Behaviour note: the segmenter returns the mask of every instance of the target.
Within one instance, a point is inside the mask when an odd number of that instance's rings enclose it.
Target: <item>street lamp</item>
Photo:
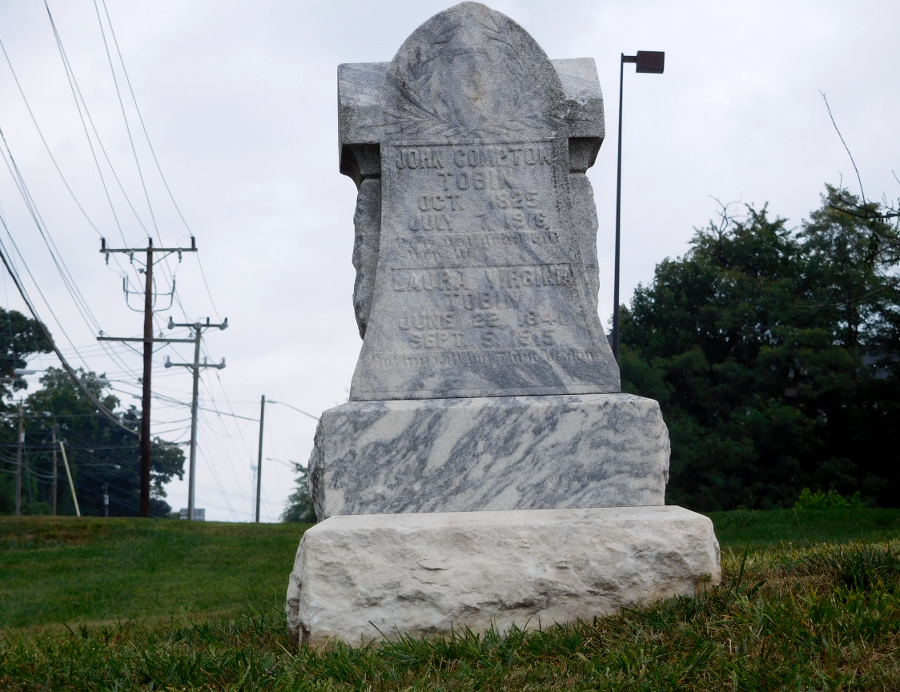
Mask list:
[[[316,416],[315,416],[289,404],[269,399],[267,403],[271,404],[275,404],[285,406],[308,417],[318,421],[320,419]]]
[[[614,309],[613,314],[612,347],[613,355],[618,363],[619,357],[619,303],[620,261],[620,221],[621,197],[622,142],[623,83],[624,63],[636,63],[636,73],[663,74],[665,53],[656,51],[638,51],[636,56],[627,56],[621,53],[618,135],[617,187],[616,198],[615,253],[614,284]]]
[[[261,398],[261,405],[260,416],[258,462],[257,467],[256,486],[257,484],[256,495],[255,522],[260,523],[261,480],[261,472],[263,457],[263,442],[264,424],[265,408],[267,403],[285,406],[310,418],[318,421],[318,417],[315,416],[289,404],[272,400],[267,401],[264,395]]]

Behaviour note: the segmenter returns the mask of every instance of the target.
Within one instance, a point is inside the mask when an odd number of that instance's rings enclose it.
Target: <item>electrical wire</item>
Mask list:
[[[172,203],[178,215],[191,237],[195,237],[194,233],[187,222],[172,192],[167,179],[160,164],[151,140],[136,97],[114,29],[105,0],[101,0],[112,40],[119,60],[126,83],[146,141],[161,180]],[[203,268],[198,256],[198,263],[206,290],[217,319],[221,321],[221,317],[213,299]],[[104,25],[100,19],[96,0],[93,1],[102,33]],[[107,56],[109,54],[104,33],[104,44],[107,48]],[[112,64],[110,59],[110,65],[112,70]]]
[[[140,163],[125,108],[109,49],[96,1],[94,5],[100,27],[104,45],[114,84],[123,119],[136,167],[155,232],[158,240],[163,245],[158,226]],[[47,0],[43,0],[55,32],[56,30]]]
[[[38,323],[46,338],[59,359],[63,367],[75,383],[85,394],[92,403],[105,415],[118,426],[134,435],[140,435],[137,431],[131,429],[122,424],[118,418],[97,400],[93,393],[83,384],[58,348],[49,331],[39,316],[32,302],[28,296],[18,277],[14,272],[7,259],[7,252],[0,241],[0,258],[14,282],[23,300],[26,304],[33,317]],[[4,220],[3,225],[7,226]]]
[[[141,228],[146,229],[137,211],[129,198],[104,146],[76,79],[47,0],[44,3],[73,96],[82,126],[88,141],[97,170],[118,229],[123,241],[127,242],[108,187],[88,127],[88,123],[106,162],[115,179],[122,194],[125,198]],[[240,438],[248,457],[253,459],[244,434],[248,427],[237,425],[237,418],[253,423],[258,423],[258,419],[236,414],[219,375],[216,373],[217,382],[227,405],[228,411],[221,411],[215,397],[209,394],[212,408],[200,407],[203,411],[215,414],[224,435],[215,434],[210,440],[216,446],[222,445],[217,438],[227,439]],[[36,282],[4,221],[4,226],[28,274],[70,345],[71,349],[64,349],[72,352],[87,366],[83,356],[94,354],[107,356],[116,361],[124,374],[137,379],[137,374],[124,361],[120,361],[122,355],[129,352],[140,352],[126,343],[120,348],[113,348],[101,342],[99,348],[103,351],[102,355],[94,346],[89,353],[82,353],[71,340]],[[104,42],[104,46],[115,86],[120,107],[143,190],[156,235],[160,243],[162,243],[154,211],[138,155],[137,148],[129,121],[112,57],[100,13],[100,9],[95,0],[94,5]],[[139,121],[157,169],[172,203],[185,227],[192,236],[194,235],[175,199],[167,180],[166,180],[151,141],[134,92],[111,21],[106,3],[102,0],[103,8],[111,38]],[[66,287],[87,323],[94,322],[94,326],[99,330],[95,317],[77,287],[72,276],[55,247],[48,230],[44,241],[51,253]],[[77,198],[48,146],[30,106],[25,98],[25,94],[17,76],[13,73],[19,90],[46,149],[64,184],[81,212],[99,235],[99,230]],[[49,333],[39,319],[34,304],[30,301],[11,261],[9,254],[0,242],[0,250],[3,256],[3,262],[17,286],[19,292],[35,319],[39,321],[49,340]],[[24,190],[23,197],[42,235],[46,229],[24,183],[24,179],[20,179],[23,184],[20,193]],[[90,394],[83,386],[66,360],[62,352],[50,338],[53,349],[66,371],[86,394]],[[173,299],[187,319],[187,312],[174,285],[174,275],[167,261],[162,263],[163,269],[172,279],[172,291]],[[218,319],[221,318],[211,292],[207,278],[198,257],[198,262],[205,288],[212,307]],[[170,407],[186,405],[182,402],[168,396],[171,401],[166,401],[166,396],[160,394],[153,397]],[[95,406],[127,431],[136,434],[134,431],[122,425],[115,416],[101,406],[96,400],[92,399]],[[238,474],[233,465],[232,455],[224,451],[223,455],[232,467],[232,472],[236,478]],[[229,433],[224,417],[233,420],[235,433]],[[8,55],[5,56],[12,71],[12,65]],[[184,428],[173,428],[167,434]],[[126,386],[139,386],[126,381]],[[170,425],[179,421],[165,421]],[[155,314],[153,322],[158,326]],[[124,390],[117,390],[125,394],[129,393]],[[225,493],[218,482],[220,491]],[[215,475],[214,467],[209,465]],[[266,505],[270,504],[266,498]],[[229,508],[233,515],[233,509]]]
[[[0,45],[6,61],[21,96],[28,111],[30,117],[51,160],[56,170],[73,200],[80,211],[92,228],[102,237],[102,233],[84,209],[68,182],[50,148],[33,112],[29,102],[22,87],[2,40],[0,38]],[[121,227],[118,223],[118,219],[116,218],[118,229],[122,236],[123,242],[126,242]],[[116,214],[114,208],[112,213]],[[108,190],[107,197],[109,199]],[[110,198],[110,206],[112,202]]]
[[[91,329],[99,331],[99,325],[89,306],[78,288],[72,275],[65,263],[49,231],[44,222],[12,153],[1,127],[0,134],[5,150],[0,150],[3,155],[4,161],[42,238],[61,277],[64,285],[82,318]],[[27,269],[24,258],[4,221],[4,226],[8,234]],[[45,145],[46,141],[32,113],[32,118]],[[58,167],[58,171],[70,193],[71,189]],[[62,327],[51,307],[51,312],[61,329]],[[83,208],[72,193],[77,205],[83,212]],[[48,147],[48,151],[55,165],[57,164]],[[26,106],[31,114],[31,109],[26,100]],[[9,62],[4,46],[3,52]],[[126,363],[120,363],[126,368]],[[108,354],[114,360],[112,355]]]

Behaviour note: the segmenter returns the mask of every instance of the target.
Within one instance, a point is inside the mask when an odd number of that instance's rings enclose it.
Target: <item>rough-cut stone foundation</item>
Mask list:
[[[349,403],[323,412],[310,462],[311,487],[319,521],[336,515],[663,505],[669,458],[669,437],[657,402],[626,393],[535,397],[498,397]]]
[[[483,631],[492,626],[504,631],[513,625],[530,629],[615,613],[619,608],[677,595],[691,595],[720,581],[719,550],[710,519],[676,506],[658,507],[351,516],[335,516],[307,531],[300,544],[288,589],[287,612],[292,636],[300,643],[317,647],[333,639],[355,644],[399,633],[415,635],[448,633],[454,627]]]

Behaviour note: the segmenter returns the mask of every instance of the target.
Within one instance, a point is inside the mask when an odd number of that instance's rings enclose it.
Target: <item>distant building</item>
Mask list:
[[[196,521],[205,521],[205,509],[201,508],[195,508],[193,520]],[[182,508],[179,512],[179,518],[182,520],[188,520],[188,508]]]

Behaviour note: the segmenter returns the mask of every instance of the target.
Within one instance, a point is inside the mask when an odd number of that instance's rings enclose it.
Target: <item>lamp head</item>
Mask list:
[[[638,51],[636,58],[636,73],[645,73],[662,74],[664,71],[665,53],[658,51]]]

